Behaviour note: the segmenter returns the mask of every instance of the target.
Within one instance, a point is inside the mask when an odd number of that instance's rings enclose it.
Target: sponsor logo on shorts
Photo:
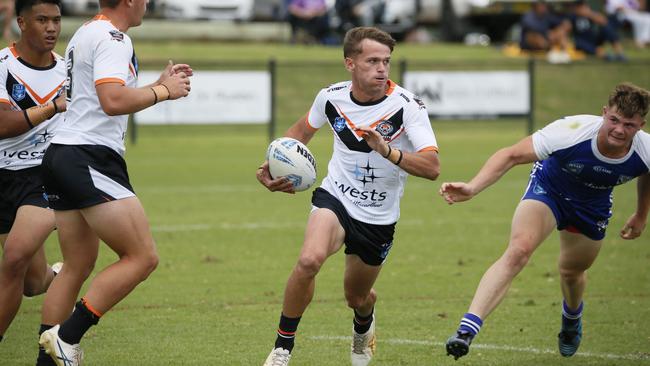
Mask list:
[[[391,240],[390,242],[389,242],[382,244],[381,245],[382,250],[380,254],[380,256],[383,260],[384,259],[388,256],[389,252],[392,247],[393,243]]]
[[[54,202],[60,200],[60,197],[58,195],[54,194],[48,194],[44,193],[44,198],[49,202]]]
[[[535,184],[533,188],[533,193],[537,194],[538,195],[546,195],[547,193],[545,189],[536,183]]]

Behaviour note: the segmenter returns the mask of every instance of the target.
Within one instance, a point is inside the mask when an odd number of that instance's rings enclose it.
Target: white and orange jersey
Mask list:
[[[333,154],[328,166],[328,173],[320,186],[340,200],[352,218],[366,223],[383,225],[395,223],[399,217],[399,203],[404,189],[407,173],[371,149],[354,129],[360,126],[369,126],[375,128],[392,147],[406,152],[437,151],[437,142],[424,105],[418,97],[389,80],[389,88],[384,98],[370,103],[364,103],[354,100],[351,93],[352,82],[348,81],[335,84],[320,91],[315,100],[308,115],[307,122],[310,127],[317,129],[327,123],[332,129],[334,137]]]
[[[66,118],[53,141],[58,144],[73,145],[101,145],[109,147],[123,155],[125,150],[124,141],[127,127],[128,115],[109,116],[102,110],[95,87],[104,83],[117,83],[130,87],[137,87],[137,61],[130,38],[124,33],[120,31],[104,16],[99,15],[78,29],[68,44],[65,55],[65,59],[68,76],[66,87],[68,104]]]
[[[0,102],[10,105],[12,110],[17,111],[44,104],[56,98],[60,93],[65,80],[65,65],[62,57],[52,53],[52,64],[47,67],[40,67],[32,66],[22,59],[13,46],[0,50]],[[42,157],[57,129],[62,124],[63,114],[59,113],[53,117],[21,135],[9,138],[0,139],[0,169],[18,170],[40,165]]]

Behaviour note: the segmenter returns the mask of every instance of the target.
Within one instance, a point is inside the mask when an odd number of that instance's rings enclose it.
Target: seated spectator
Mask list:
[[[572,27],[573,37],[576,49],[592,55],[611,61],[626,61],[622,46],[619,40],[618,32],[609,23],[605,15],[592,10],[585,0],[578,0],[573,4],[569,17]],[[605,43],[611,44],[615,54],[606,54],[604,47]]]
[[[644,7],[644,0],[607,0],[605,9],[613,24],[620,26],[625,21],[629,22],[631,26],[635,43],[639,48],[643,48],[650,43],[650,13],[643,11]]]
[[[292,31],[291,42],[294,43],[297,41],[299,31],[302,30],[311,38],[315,41],[321,43],[327,43],[329,32],[329,18],[327,12],[327,6],[325,0],[288,0],[287,12],[288,20]]]
[[[539,0],[532,4],[531,10],[523,15],[521,22],[522,30],[520,44],[521,49],[525,50],[540,51],[551,51],[549,54],[549,61],[556,62],[566,62],[570,61],[570,57],[566,51],[568,43],[568,37],[571,27],[570,23],[565,19],[549,11],[547,4],[543,0]]]
[[[340,30],[343,33],[352,28],[359,26],[373,26],[378,23],[381,23],[386,4],[386,0],[336,0],[335,5],[336,12],[341,21]]]

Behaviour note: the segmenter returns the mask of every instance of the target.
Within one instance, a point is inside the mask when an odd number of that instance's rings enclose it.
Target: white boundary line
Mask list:
[[[524,353],[543,354],[548,354],[559,355],[559,351],[548,349],[540,349],[532,347],[518,347],[488,344],[472,344],[471,349],[494,350]],[[614,360],[629,360],[633,361],[644,360],[650,360],[650,355],[622,354],[601,353],[583,352],[577,352],[576,356]],[[404,339],[380,339],[376,340],[381,343],[385,343],[397,345],[410,345],[433,346],[438,346],[442,347],[446,344],[442,342],[427,341]],[[351,341],[351,337],[341,336],[310,336],[309,339],[327,341]]]

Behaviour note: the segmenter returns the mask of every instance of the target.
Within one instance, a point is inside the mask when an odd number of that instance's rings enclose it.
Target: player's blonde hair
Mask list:
[[[650,94],[647,90],[630,83],[623,83],[616,86],[609,97],[608,104],[609,107],[616,107],[618,112],[627,118],[631,118],[638,114],[644,119],[649,110],[650,98]]]
[[[370,39],[376,41],[389,47],[391,52],[392,52],[396,43],[395,39],[393,39],[391,35],[381,30],[374,27],[357,27],[349,30],[344,37],[343,48],[344,58],[353,57],[363,52],[362,51],[360,43],[365,39]]]

